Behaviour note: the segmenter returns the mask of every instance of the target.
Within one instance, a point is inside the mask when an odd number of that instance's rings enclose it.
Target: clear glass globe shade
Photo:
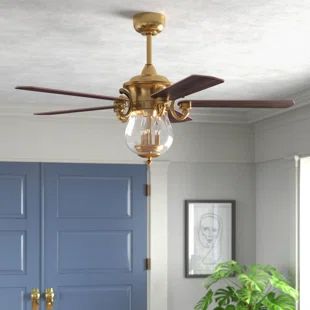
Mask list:
[[[166,152],[169,149],[173,142],[173,133],[171,124],[168,117],[167,112],[162,116],[155,115],[151,115],[146,112],[137,111],[139,112],[133,112],[129,118],[125,133],[126,142],[130,150],[132,151],[141,157],[151,159],[159,156]]]

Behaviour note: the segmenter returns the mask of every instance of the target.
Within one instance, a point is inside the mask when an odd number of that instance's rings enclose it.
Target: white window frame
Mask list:
[[[299,309],[305,310],[310,308],[309,288],[310,266],[309,262],[310,260],[309,237],[310,237],[310,223],[306,220],[309,220],[310,216],[310,157],[305,157],[300,159],[299,168],[299,194],[298,229],[299,244],[298,251],[298,276],[297,287],[300,291]]]

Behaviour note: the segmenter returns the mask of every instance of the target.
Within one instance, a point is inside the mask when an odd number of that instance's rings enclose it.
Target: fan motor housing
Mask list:
[[[129,81],[124,83],[123,87],[128,90],[131,96],[132,104],[132,110],[152,110],[157,109],[158,106],[168,103],[169,98],[152,98],[151,95],[171,85],[170,81],[165,77],[157,74],[154,66],[150,64],[146,64],[141,74],[133,77]]]

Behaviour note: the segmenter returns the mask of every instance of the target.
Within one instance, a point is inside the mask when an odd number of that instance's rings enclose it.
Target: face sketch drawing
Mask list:
[[[222,231],[222,221],[220,217],[215,214],[211,213],[206,213],[201,216],[198,229],[198,233],[199,241],[202,246],[207,249],[212,249],[220,239]]]

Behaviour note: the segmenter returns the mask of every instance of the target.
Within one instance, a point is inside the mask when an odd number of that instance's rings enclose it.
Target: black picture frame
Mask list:
[[[185,200],[185,278],[201,278],[206,277],[211,274],[218,263],[230,260],[235,260],[236,256],[235,242],[236,224],[236,200],[222,200],[217,199],[213,200]]]

